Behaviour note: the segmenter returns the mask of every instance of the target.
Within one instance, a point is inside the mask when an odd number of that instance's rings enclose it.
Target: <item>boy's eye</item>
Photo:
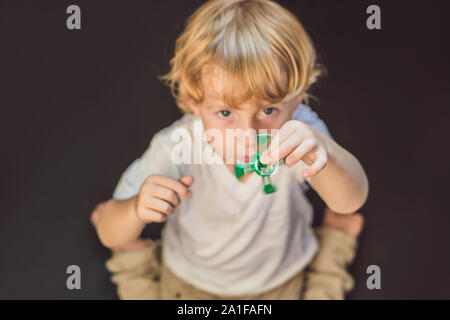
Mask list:
[[[226,118],[230,116],[231,112],[227,110],[222,110],[219,112],[220,116],[223,116],[221,117]]]
[[[263,112],[265,115],[269,115],[273,113],[274,109],[273,107],[268,107],[270,108],[265,108],[263,111]]]

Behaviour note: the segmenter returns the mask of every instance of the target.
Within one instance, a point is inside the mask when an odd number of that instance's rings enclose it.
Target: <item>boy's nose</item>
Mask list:
[[[241,123],[241,128],[245,131],[250,130],[248,131],[253,131],[256,133],[258,133],[259,128],[260,130],[260,125],[257,120],[256,120],[252,117],[251,117],[244,119]]]

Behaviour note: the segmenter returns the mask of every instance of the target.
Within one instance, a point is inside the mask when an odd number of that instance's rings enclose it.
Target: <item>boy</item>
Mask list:
[[[112,197],[93,218],[100,240],[107,247],[129,251],[116,252],[108,265],[118,286],[120,298],[201,299],[299,299],[303,289],[305,298],[315,298],[332,293],[334,298],[341,298],[350,285],[344,267],[353,257],[356,237],[363,225],[359,214],[347,219],[338,218],[335,213],[346,214],[357,211],[366,201],[368,190],[367,177],[358,160],[327,135],[301,121],[292,120],[294,111],[308,95],[307,91],[321,73],[317,66],[314,48],[308,36],[295,16],[274,2],[262,0],[234,1],[215,0],[206,2],[189,18],[185,30],[176,42],[175,55],[171,61],[171,72],[162,78],[170,87],[179,108],[187,114],[155,135],[145,153],[130,165],[121,178]],[[284,158],[287,165],[279,165],[271,178],[278,191],[270,194],[263,194],[261,178],[253,172],[238,180],[234,175],[234,163],[247,160],[256,152],[255,133],[272,133],[273,140],[260,157],[263,164],[272,165]],[[329,227],[323,234],[318,233],[321,250],[311,228],[312,208],[300,187],[306,180],[331,209],[326,213],[324,224],[342,230],[348,228],[358,230],[352,237],[349,232],[334,233]],[[166,221],[160,243],[151,241],[136,241],[147,223]],[[198,141],[203,142],[203,134],[208,142],[197,149]],[[138,259],[138,264],[127,264],[127,260]],[[144,273],[150,282],[146,284],[142,281]],[[309,264],[311,272],[303,272]],[[180,150],[184,153],[180,162]]]

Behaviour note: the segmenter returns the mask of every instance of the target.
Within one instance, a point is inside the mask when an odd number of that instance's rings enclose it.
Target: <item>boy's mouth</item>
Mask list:
[[[247,156],[238,157],[237,160],[238,163],[249,163],[251,161],[251,157],[247,155]]]

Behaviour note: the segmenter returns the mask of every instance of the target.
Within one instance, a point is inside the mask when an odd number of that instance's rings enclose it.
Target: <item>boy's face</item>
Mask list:
[[[222,79],[220,69],[216,68],[212,71],[204,74],[202,78],[205,94],[204,101],[200,104],[190,104],[193,113],[201,118],[209,140],[214,149],[222,158],[227,160],[227,164],[231,161],[248,162],[253,154],[257,153],[256,144],[256,133],[266,133],[273,134],[286,122],[292,118],[292,114],[296,106],[301,102],[301,98],[289,103],[271,104],[264,101],[257,101],[253,99],[241,105],[235,110],[224,105],[221,99]]]

